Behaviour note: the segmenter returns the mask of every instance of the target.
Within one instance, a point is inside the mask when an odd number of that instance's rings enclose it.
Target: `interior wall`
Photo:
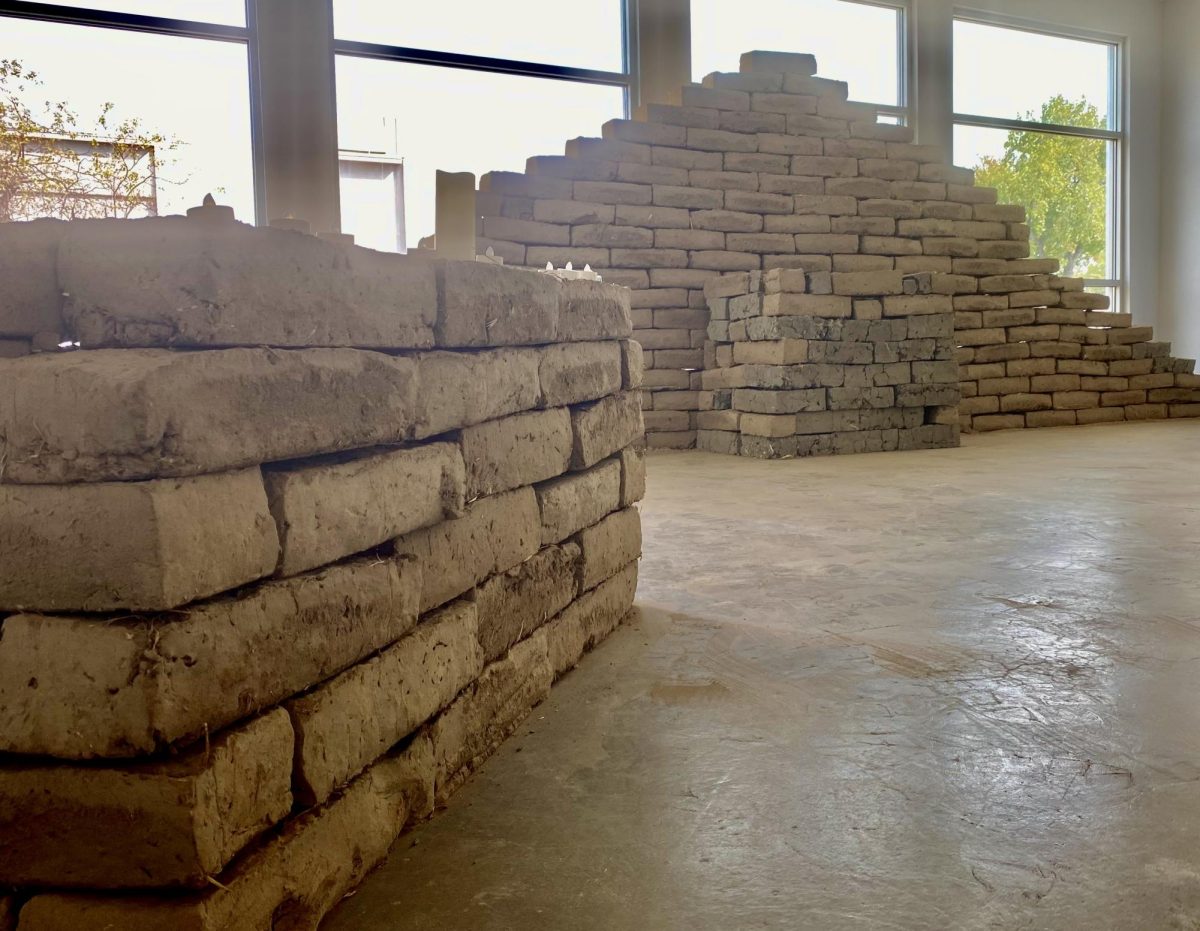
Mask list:
[[[1200,308],[1195,297],[1200,291],[1200,184],[1195,177],[1200,141],[1200,0],[1167,0],[1163,12],[1163,86],[1162,233],[1161,274],[1163,298],[1160,318],[1164,333],[1173,339],[1177,353],[1190,358],[1200,357]]]
[[[972,0],[956,6],[959,11],[980,13],[1062,28],[1064,32],[1090,32],[1125,38],[1124,77],[1128,141],[1122,183],[1126,214],[1123,248],[1126,286],[1124,310],[1133,312],[1136,324],[1159,326],[1163,339],[1182,338],[1181,329],[1162,313],[1162,294],[1159,286],[1160,200],[1159,184],[1162,114],[1161,98],[1163,42],[1163,0]],[[941,8],[947,0],[913,0],[918,23],[923,7]],[[1013,62],[1013,68],[1042,67],[1052,71],[1054,62]],[[1193,8],[1192,28],[1200,18],[1194,11],[1198,0],[1169,0]],[[1192,102],[1195,118],[1200,126],[1200,105]],[[1200,224],[1193,233],[1200,244]],[[1191,62],[1195,74],[1200,75],[1200,68]]]

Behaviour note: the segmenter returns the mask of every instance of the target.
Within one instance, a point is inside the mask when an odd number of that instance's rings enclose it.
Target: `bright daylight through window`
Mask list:
[[[955,163],[975,169],[978,184],[998,188],[1000,201],[1027,207],[1032,255],[1060,260],[1063,275],[1086,278],[1089,289],[1107,293],[1119,304],[1121,286],[1119,175],[1122,136],[1119,115],[1118,45],[1059,36],[958,19],[955,24],[954,108],[955,112]],[[1010,68],[1005,65],[1015,60],[1053,62],[1053,67]],[[997,73],[1006,75],[1003,81],[994,80]]]
[[[571,5],[570,28],[563,28],[563,6],[548,0],[525,0],[509,5],[502,16],[477,0],[457,0],[439,5],[437,16],[410,17],[402,4],[334,0],[335,34],[338,40],[337,95],[343,229],[371,248],[403,252],[434,232],[435,171],[523,171],[528,156],[562,153],[566,139],[598,135],[603,122],[625,114],[627,85],[621,0],[591,0]],[[457,57],[450,68],[414,62],[408,52],[414,49]],[[370,59],[346,43],[368,42],[394,44],[395,48],[373,47]],[[507,60],[484,69],[461,56],[482,56]],[[571,72],[580,70],[604,72],[608,77],[600,82]]]
[[[4,116],[0,146],[0,221],[38,217],[131,217],[181,213],[211,192],[246,222],[255,222],[254,174],[251,142],[247,50],[245,43],[206,40],[32,20],[2,18],[4,42],[0,52],[0,108]],[[236,20],[234,5],[183,3],[140,4],[158,7],[163,15],[199,16],[202,10]]]

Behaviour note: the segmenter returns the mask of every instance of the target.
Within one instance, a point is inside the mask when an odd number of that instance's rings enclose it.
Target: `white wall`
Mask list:
[[[1159,185],[1162,113],[1160,91],[1162,78],[1163,30],[1163,0],[966,0],[955,5],[958,10],[1021,20],[1071,32],[1091,32],[1124,39],[1124,66],[1127,144],[1123,183],[1126,218],[1123,247],[1126,309],[1133,312],[1137,324],[1169,324],[1161,312],[1159,248],[1161,218]],[[923,6],[932,14],[927,20],[938,21],[947,0],[912,0],[918,25]],[[1012,67],[1054,69],[1054,61],[1017,61]],[[1168,0],[1196,7],[1200,0]],[[928,78],[928,61],[920,76]],[[1200,227],[1195,234],[1200,242]]]
[[[1162,303],[1160,321],[1164,338],[1172,338],[1177,354],[1190,358],[1200,358],[1200,8],[1200,0],[1167,0],[1164,10],[1163,100],[1162,221],[1161,257]]]

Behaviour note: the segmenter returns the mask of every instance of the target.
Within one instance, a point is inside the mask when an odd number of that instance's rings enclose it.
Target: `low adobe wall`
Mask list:
[[[14,343],[79,346],[0,360],[0,810],[0,891],[0,926],[41,929],[96,927],[246,929],[311,926],[381,859],[398,833],[455,790],[563,674],[629,612],[636,584],[642,486],[641,349],[632,341],[626,290],[488,265],[386,255],[289,232],[251,229],[232,222],[174,218],[0,226],[0,255],[23,271],[17,286],[0,296],[0,330]]]

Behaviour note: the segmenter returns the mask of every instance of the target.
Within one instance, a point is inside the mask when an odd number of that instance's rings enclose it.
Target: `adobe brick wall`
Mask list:
[[[624,288],[489,265],[382,254],[295,233],[189,218],[0,225],[0,256],[19,257],[25,286],[0,292],[0,333],[23,350],[0,366],[0,844],[0,927],[243,928],[310,927],[383,857],[395,836],[456,789],[580,657],[620,623],[632,606],[641,541],[637,504],[643,493],[641,365]]]
[[[493,172],[480,178],[480,248],[490,246],[511,265],[589,264],[609,281],[630,287],[634,330],[647,355],[643,403],[650,446],[694,446],[702,413],[715,407],[700,372],[717,366],[703,287],[721,273],[796,268],[810,274],[879,272],[930,273],[939,311],[955,314],[964,430],[1200,415],[1200,385],[1191,360],[1171,359],[1168,347],[1124,315],[1106,314],[1107,297],[1084,292],[1082,280],[1059,277],[1057,260],[1031,258],[1023,207],[997,204],[996,190],[976,186],[972,171],[951,166],[940,148],[912,144],[912,129],[878,122],[875,107],[847,100],[847,84],[818,77],[813,56],[753,51],[742,56],[740,73],[710,73],[701,84],[682,87],[674,104],[642,106],[633,121],[609,120],[600,137],[570,140],[563,155],[530,157],[524,173]]]

